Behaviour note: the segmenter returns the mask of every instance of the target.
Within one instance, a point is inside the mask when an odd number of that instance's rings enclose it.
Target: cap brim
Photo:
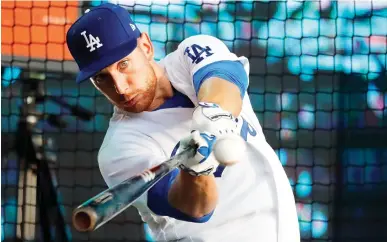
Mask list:
[[[102,56],[101,58],[95,61],[90,65],[86,67],[82,68],[82,69],[78,74],[76,78],[76,83],[79,83],[89,79],[90,78],[96,75],[98,72],[112,64],[116,62],[130,54],[137,46],[137,40],[135,39],[136,43],[129,42],[121,45],[113,50],[107,55]]]

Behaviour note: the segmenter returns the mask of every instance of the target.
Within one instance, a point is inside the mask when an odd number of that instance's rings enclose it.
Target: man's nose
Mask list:
[[[115,75],[113,75],[113,78],[116,91],[119,94],[126,94],[130,92],[130,86],[125,75],[119,73]]]

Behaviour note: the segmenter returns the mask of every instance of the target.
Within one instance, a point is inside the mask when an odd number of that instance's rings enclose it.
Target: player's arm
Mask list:
[[[242,107],[242,102],[241,91],[237,84],[225,79],[217,77],[212,77],[205,81],[200,88],[198,95],[199,102],[216,103],[225,110],[231,113],[236,117],[240,114]]]
[[[148,207],[155,213],[159,215],[172,217],[177,219],[191,222],[202,223],[208,221],[211,217],[216,207],[218,200],[218,194],[217,185],[213,174],[216,170],[218,163],[211,152],[214,143],[217,138],[212,133],[218,134],[218,131],[233,131],[236,126],[233,115],[219,106],[224,103],[225,107],[229,107],[236,114],[240,112],[241,106],[235,105],[220,95],[216,95],[216,98],[207,100],[213,102],[218,100],[219,105],[214,104],[210,107],[200,105],[195,111],[193,117],[193,123],[197,123],[195,126],[199,128],[201,121],[206,122],[207,118],[202,116],[203,113],[216,116],[225,115],[207,126],[205,124],[201,134],[198,130],[193,132],[191,138],[180,141],[180,146],[183,147],[187,145],[188,141],[192,138],[199,147],[197,153],[194,158],[187,161],[178,169],[166,176],[148,192]],[[203,83],[209,83],[208,86],[200,90],[199,95],[203,90],[203,101],[207,95],[221,91],[227,95],[236,92],[235,101],[241,103],[241,95],[238,86],[234,87],[230,81],[215,77],[211,77]],[[208,131],[208,135],[204,132]]]
[[[199,69],[195,74],[193,79],[199,102],[204,102],[218,105],[218,107],[199,107],[199,109],[203,108],[213,109],[211,110],[205,110],[213,113],[226,114],[230,113],[235,117],[239,116],[242,108],[242,99],[246,91],[248,82],[247,75],[241,63],[237,61],[228,61],[218,61],[207,65]],[[200,218],[208,218],[212,213],[216,207],[218,199],[218,193],[215,178],[212,174],[199,176],[193,175],[190,169],[182,169],[171,186],[169,193],[169,201],[172,206],[193,217]],[[195,110],[193,117],[193,129],[200,130],[198,132],[219,135],[218,130],[225,129],[232,129],[235,127],[234,120],[227,120],[227,118],[221,122],[212,122],[201,114],[203,110]],[[207,167],[194,167],[194,172],[198,173]],[[207,147],[210,153],[213,141],[209,141]],[[208,160],[208,166],[214,164]],[[216,168],[216,164],[214,168],[213,172]]]
[[[215,209],[218,199],[218,193],[214,175],[193,176],[193,175],[183,169],[178,175],[169,192],[169,201],[174,207],[191,216],[198,218],[204,217],[209,214]],[[203,83],[198,95],[200,101],[217,104],[225,110],[236,116],[238,116],[241,110],[242,104],[241,94],[238,86],[228,80],[216,77],[211,77]]]

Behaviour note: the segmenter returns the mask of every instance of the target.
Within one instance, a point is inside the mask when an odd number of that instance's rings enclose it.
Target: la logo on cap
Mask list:
[[[103,45],[100,41],[99,37],[95,37],[91,34],[89,34],[88,38],[86,35],[86,30],[84,31],[80,34],[84,37],[87,44],[86,48],[90,48],[89,51],[92,52],[97,48],[99,48],[103,46]]]
[[[133,31],[136,29],[136,26],[133,24],[129,24]]]

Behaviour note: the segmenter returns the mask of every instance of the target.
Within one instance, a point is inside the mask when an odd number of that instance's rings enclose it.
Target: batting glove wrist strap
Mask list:
[[[212,103],[199,102],[199,106],[195,110],[193,114],[191,130],[198,130],[201,132],[206,132],[211,134],[217,137],[225,135],[237,134],[237,125],[236,118],[229,112],[221,108],[219,105]]]

